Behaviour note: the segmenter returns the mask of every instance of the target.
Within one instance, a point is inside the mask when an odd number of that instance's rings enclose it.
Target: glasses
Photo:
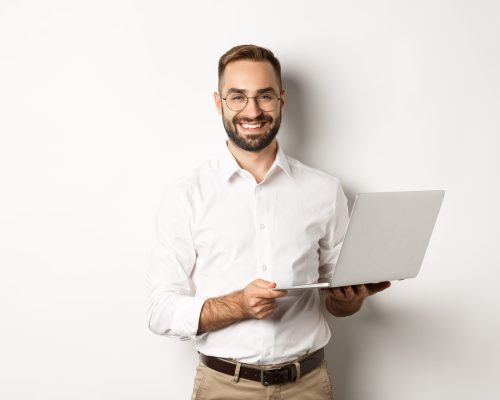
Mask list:
[[[274,110],[278,104],[281,99],[272,93],[265,93],[258,96],[253,97],[249,97],[242,93],[232,93],[223,98],[222,98],[226,103],[227,107],[231,110],[236,112],[244,109],[248,103],[251,98],[255,99],[258,107],[263,111],[269,112]]]

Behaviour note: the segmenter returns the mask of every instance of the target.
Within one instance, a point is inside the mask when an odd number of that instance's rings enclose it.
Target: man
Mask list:
[[[276,139],[286,101],[286,93],[282,86],[280,63],[268,49],[250,45],[233,47],[221,57],[219,63],[219,88],[213,97],[229,139],[219,157],[207,161],[186,177],[179,180],[166,191],[158,211],[157,239],[149,272],[148,321],[150,330],[157,334],[185,339],[194,338],[200,358],[191,399],[331,399],[332,390],[322,349],[330,340],[330,331],[322,310],[322,299],[317,289],[285,291],[273,290],[276,285],[304,284],[330,277],[337,259],[348,221],[347,201],[338,179],[303,164],[284,154]],[[389,282],[323,290],[326,309],[335,316],[348,316],[359,310],[365,298],[388,287]]]

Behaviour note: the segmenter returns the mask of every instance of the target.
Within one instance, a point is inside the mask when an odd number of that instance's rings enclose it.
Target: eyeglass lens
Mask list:
[[[226,103],[229,108],[233,111],[239,111],[245,108],[249,100],[248,96],[242,93],[231,93],[226,98]],[[274,110],[278,102],[278,98],[274,94],[270,93],[265,93],[260,95],[255,98],[257,102],[258,107],[263,111],[270,111]]]

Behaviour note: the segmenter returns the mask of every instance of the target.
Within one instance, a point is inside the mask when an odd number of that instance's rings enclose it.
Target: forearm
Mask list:
[[[241,305],[242,291],[238,291],[224,296],[214,298],[210,298],[206,300],[202,308],[199,321],[198,334],[206,332],[213,331],[224,328],[234,323],[248,318]]]

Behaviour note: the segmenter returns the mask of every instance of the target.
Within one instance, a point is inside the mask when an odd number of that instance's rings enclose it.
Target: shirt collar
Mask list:
[[[230,151],[227,145],[227,141],[225,141],[223,145],[223,149],[220,158],[220,165],[222,174],[225,181],[229,180],[240,168],[236,160]]]
[[[290,178],[291,176],[291,170],[289,164],[287,155],[284,152],[282,148],[278,143],[277,155],[272,167],[270,168],[272,169],[274,165],[279,166]]]
[[[224,148],[220,157],[220,162],[221,170],[223,177],[225,181],[229,180],[233,175],[235,173],[241,169],[239,165],[227,146],[227,140],[223,146]],[[291,177],[291,170],[289,165],[288,158],[281,147],[278,142],[276,158],[269,170],[272,171],[276,167],[280,167],[287,175]]]

